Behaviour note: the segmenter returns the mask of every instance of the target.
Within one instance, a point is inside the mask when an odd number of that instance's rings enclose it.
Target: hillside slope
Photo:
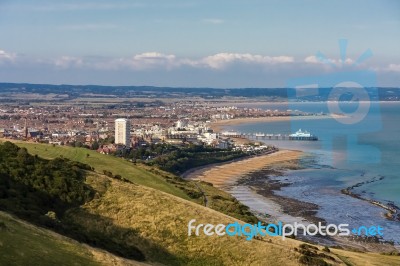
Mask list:
[[[68,159],[81,162],[89,165],[95,168],[95,171],[102,173],[105,171],[109,171],[115,175],[117,174],[133,182],[172,194],[182,198],[189,199],[189,197],[181,190],[166,181],[166,180],[155,174],[150,172],[141,166],[137,166],[130,162],[117,157],[100,154],[95,151],[82,148],[74,148],[66,146],[56,146],[26,142],[14,141],[14,143],[21,147],[25,147],[31,154],[39,156],[46,159],[53,159],[61,156]]]
[[[321,265],[325,262],[334,265],[363,265],[367,262],[371,265],[395,265],[400,263],[400,257],[375,254],[359,253],[333,249],[329,252],[322,251],[322,247],[317,247],[318,251],[311,249],[315,254],[308,255],[307,248],[303,249],[300,241],[289,239],[283,240],[279,237],[267,237],[246,241],[244,237],[216,236],[187,236],[187,224],[192,219],[197,219],[196,223],[227,224],[238,220],[194,203],[153,189],[116,180],[100,175],[89,175],[86,182],[100,192],[97,198],[79,208],[68,212],[66,216],[77,223],[81,228],[94,233],[103,233],[115,242],[122,242],[139,248],[149,262],[171,265],[299,265],[299,260],[308,261],[307,265]]]
[[[93,265],[144,265],[146,264],[120,258],[101,250],[90,247],[48,230],[38,227],[16,218],[4,212],[0,212],[0,265],[70,265],[85,265],[89,266]]]
[[[124,159],[109,155],[105,155],[83,148],[76,148],[65,146],[54,146],[46,144],[31,143],[19,141],[13,141],[16,145],[26,148],[30,154],[37,155],[43,158],[53,159],[61,156],[68,159],[90,165],[98,173],[103,174],[104,171],[112,172],[113,175],[119,175],[124,178],[135,183],[159,190],[200,204],[207,204],[211,208],[247,222],[255,222],[256,218],[249,212],[248,208],[243,205],[228,194],[205,183],[192,181],[186,181],[172,174],[140,164],[136,165]]]
[[[88,172],[86,183],[94,189],[96,194],[92,200],[79,207],[68,210],[62,219],[76,226],[77,232],[109,240],[129,252],[130,247],[139,249],[144,255],[147,262],[171,265],[298,265],[300,261],[308,265],[324,265],[328,263],[334,265],[400,265],[400,257],[366,253],[357,253],[341,250],[331,249],[331,252],[322,251],[322,247],[311,247],[299,241],[290,239],[282,240],[278,237],[268,237],[246,241],[244,237],[214,236],[188,236],[187,231],[188,222],[192,219],[197,219],[196,223],[226,224],[237,221],[236,219],[182,198],[151,187],[121,181],[93,172]],[[71,157],[76,151],[72,148],[33,144],[17,144],[28,147],[29,151],[48,158],[52,158],[49,154],[54,147],[56,158],[62,150]],[[108,163],[107,168],[119,175],[119,170],[125,170],[124,174],[129,175],[131,169],[127,166],[132,164],[127,162],[126,169],[122,169],[122,164],[114,169],[112,163]],[[123,160],[108,156],[100,155],[105,164],[109,160],[116,163]],[[76,156],[75,160],[88,163],[92,153],[87,158],[85,149],[84,156]],[[148,175],[157,177],[156,173],[150,173],[145,169],[139,169]],[[140,179],[143,175],[133,175],[136,180]],[[83,152],[80,148],[77,152]]]

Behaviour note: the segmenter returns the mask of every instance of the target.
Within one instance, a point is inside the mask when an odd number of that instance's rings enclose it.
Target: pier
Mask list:
[[[302,131],[301,129],[296,132],[292,134],[280,134],[258,133],[243,133],[230,131],[222,132],[221,135],[227,137],[242,138],[246,138],[260,140],[282,140],[287,141],[285,140],[294,141],[317,141],[318,137],[306,131]]]

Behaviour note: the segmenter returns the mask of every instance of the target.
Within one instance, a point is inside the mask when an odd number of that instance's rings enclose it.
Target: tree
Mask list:
[[[92,151],[93,150],[95,150],[99,149],[99,145],[98,141],[94,141],[91,146]]]
[[[82,147],[83,145],[83,143],[79,141],[76,141],[74,145],[76,147]]]

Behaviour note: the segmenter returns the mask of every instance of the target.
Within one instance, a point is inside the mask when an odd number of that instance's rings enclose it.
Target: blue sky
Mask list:
[[[126,85],[240,87],[283,87],[288,79],[302,76],[331,74],[337,71],[368,70],[376,72],[379,86],[400,86],[400,1],[316,1],[312,0],[296,1],[207,0],[187,1],[166,0],[120,1],[36,1],[0,0],[0,82],[15,82]],[[344,38],[348,40],[347,61],[341,62],[338,41]],[[372,50],[373,56],[361,64],[354,67],[353,62],[367,49]],[[330,62],[340,67],[333,68],[314,57],[318,51],[322,52]]]

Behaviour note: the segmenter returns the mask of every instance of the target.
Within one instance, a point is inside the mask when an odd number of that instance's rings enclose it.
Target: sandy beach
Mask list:
[[[237,125],[245,123],[269,122],[286,121],[300,120],[323,119],[327,119],[336,118],[340,116],[338,115],[333,114],[335,115],[324,115],[302,116],[273,116],[267,117],[245,118],[236,118],[224,120],[221,120],[215,121],[210,124],[210,128],[217,132],[219,132],[226,126]]]
[[[294,160],[298,160],[304,153],[300,151],[288,150],[280,150],[280,151],[270,154],[253,157],[238,161],[225,163],[217,166],[212,165],[193,171],[184,177],[188,179],[198,180],[212,183],[215,187],[226,188],[235,184],[242,177],[252,172],[260,170],[266,167],[284,163],[285,163],[289,169],[291,163],[292,165]]]

